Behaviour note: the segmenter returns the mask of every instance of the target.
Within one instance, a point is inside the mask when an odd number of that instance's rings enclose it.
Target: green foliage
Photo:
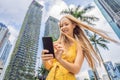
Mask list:
[[[40,68],[39,66],[38,73],[43,75],[47,75],[49,71],[45,69],[44,65],[42,64]]]
[[[79,4],[75,9],[71,8],[66,9],[62,11],[61,10],[61,14],[70,14],[84,22],[88,23],[90,25],[96,25],[91,22],[94,22],[99,20],[100,19],[92,15],[86,16],[88,15],[85,15],[87,12],[94,8],[95,7],[90,5],[85,7],[86,8],[81,9],[81,6]]]

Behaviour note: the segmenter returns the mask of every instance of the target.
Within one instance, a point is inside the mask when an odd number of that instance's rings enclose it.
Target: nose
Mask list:
[[[65,28],[66,27],[62,27],[61,30],[62,31],[64,32]]]

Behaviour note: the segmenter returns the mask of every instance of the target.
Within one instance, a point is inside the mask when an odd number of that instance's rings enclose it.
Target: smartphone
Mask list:
[[[55,57],[54,53],[53,42],[52,37],[42,37],[43,47],[44,49],[49,50],[49,53],[44,53],[47,54],[53,54],[53,57]]]

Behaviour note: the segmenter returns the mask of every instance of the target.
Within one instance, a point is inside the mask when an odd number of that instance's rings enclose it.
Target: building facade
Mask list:
[[[92,70],[88,70],[89,79],[91,80],[95,80],[95,78],[94,74]]]
[[[9,40],[10,33],[7,27],[7,26],[2,23],[0,23],[0,67],[1,65],[0,70],[1,68],[0,73],[0,80],[3,80],[4,74],[6,70],[8,58],[10,51],[12,46]]]
[[[112,62],[110,61],[104,63],[109,75],[110,75],[111,80],[120,80],[120,76],[119,76],[117,68],[113,66]]]
[[[110,25],[116,34],[119,38],[120,40],[120,0],[94,0],[94,1],[103,15]]]
[[[0,58],[2,54],[6,43],[7,42],[10,35],[9,31],[7,27],[7,26],[2,23],[0,23]]]
[[[40,28],[42,16],[42,10],[43,6],[38,3],[38,2],[34,0],[30,5],[23,22],[18,38],[13,51],[11,57],[10,62],[5,73],[5,75],[4,80],[34,80],[35,74],[35,69],[37,56],[39,40]]]
[[[116,68],[119,70],[120,73],[120,63],[115,63]]]
[[[54,40],[58,39],[60,31],[59,30],[58,22],[59,20],[51,16],[50,15],[45,24],[45,27],[44,36],[48,36],[53,37],[53,41]]]

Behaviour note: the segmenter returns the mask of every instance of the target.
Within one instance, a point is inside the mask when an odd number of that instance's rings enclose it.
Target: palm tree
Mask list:
[[[109,49],[106,44],[106,43],[110,43],[108,41],[103,38],[99,36],[94,33],[93,35],[89,35],[90,40],[96,51],[99,55],[100,57],[105,70],[106,70],[108,76],[110,80],[112,79],[110,77],[105,66],[104,61],[100,53],[98,46],[99,46],[105,49],[109,50]]]
[[[70,14],[84,22],[88,23],[90,25],[96,25],[91,22],[94,22],[99,20],[100,19],[92,15],[91,16],[89,15],[90,16],[85,15],[87,12],[94,8],[95,7],[90,5],[82,9],[81,10],[81,6],[79,4],[75,9],[71,8],[66,9],[62,11],[61,10],[61,14]]]

